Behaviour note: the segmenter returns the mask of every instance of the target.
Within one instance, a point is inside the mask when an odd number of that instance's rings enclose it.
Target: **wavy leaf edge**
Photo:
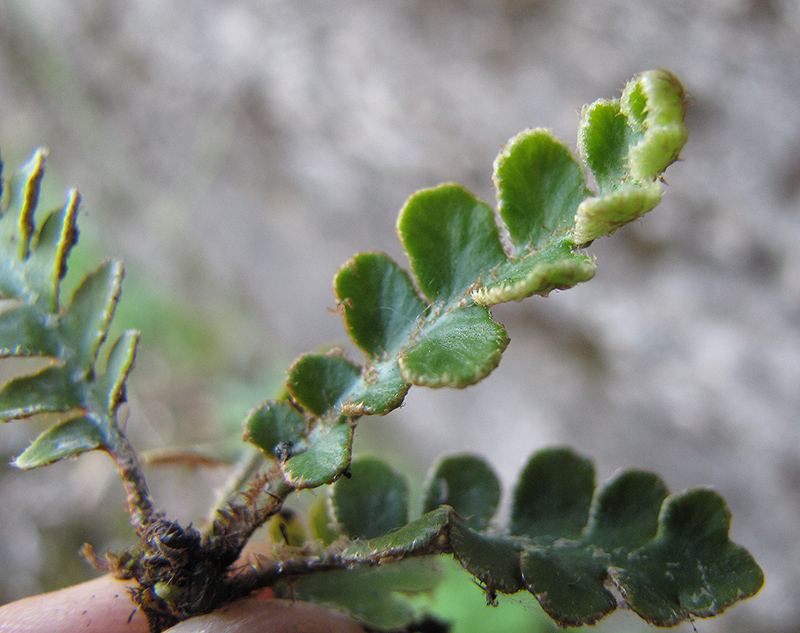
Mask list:
[[[660,627],[676,625],[685,620],[717,616],[737,601],[753,596],[763,584],[763,573],[747,550],[729,540],[730,512],[722,498],[708,486],[670,494],[660,477],[642,470],[621,471],[595,487],[593,467],[589,461],[568,448],[548,448],[534,453],[520,475],[512,505],[512,516],[508,525],[497,523],[498,499],[479,505],[479,521],[475,523],[475,500],[498,482],[493,470],[479,455],[463,454],[440,458],[429,475],[421,517],[404,524],[397,522],[407,512],[408,492],[393,469],[373,456],[354,460],[354,468],[384,474],[365,478],[356,486],[342,479],[331,486],[328,497],[328,521],[323,528],[339,534],[335,552],[340,566],[378,566],[390,560],[450,553],[483,586],[489,602],[496,602],[496,593],[511,594],[526,590],[535,597],[547,614],[561,626],[592,625],[619,608],[631,610],[649,623]],[[384,504],[393,494],[398,502],[393,527],[374,530],[381,520],[377,500]],[[524,514],[530,504],[535,508],[549,508],[549,516],[533,525],[513,518]],[[583,521],[578,534],[574,532],[575,506],[580,507]],[[567,474],[560,478],[552,474],[556,464]],[[337,520],[341,512],[352,518],[350,524]],[[360,536],[364,526],[371,526],[370,538]],[[585,496],[586,482],[592,483],[591,496]]]
[[[411,385],[464,388],[482,380],[497,367],[510,338],[504,327],[493,320],[488,307],[568,288],[595,276],[595,260],[581,250],[597,238],[613,232],[651,209],[661,200],[660,174],[677,159],[688,136],[684,125],[685,97],[682,85],[669,70],[644,71],[626,84],[620,99],[601,99],[581,111],[577,156],[546,128],[529,129],[512,138],[496,158],[494,180],[498,195],[496,210],[459,185],[448,183],[414,193],[400,211],[396,230],[410,262],[409,273],[384,253],[360,253],[344,264],[333,279],[337,305],[350,338],[366,357],[362,364],[345,359],[345,353],[304,355],[291,369],[286,383],[294,405],[308,418],[308,429],[339,424],[344,417],[354,421],[364,415],[384,415],[401,405]],[[318,367],[307,383],[297,379],[301,364]],[[600,189],[594,194],[587,183],[587,174],[592,174]],[[509,235],[512,244],[504,244],[501,235]],[[338,470],[328,483],[332,483],[344,470]]]

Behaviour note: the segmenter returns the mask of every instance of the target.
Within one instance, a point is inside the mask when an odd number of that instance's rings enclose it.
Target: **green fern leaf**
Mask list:
[[[497,592],[508,594],[526,590],[533,594],[550,617],[563,627],[592,624],[621,606],[610,587],[614,586],[624,605],[652,624],[669,627],[690,618],[715,616],[739,600],[754,595],[763,583],[763,572],[745,549],[729,541],[730,513],[720,496],[704,487],[670,496],[663,482],[653,474],[635,470],[623,472],[596,489],[592,463],[567,449],[546,449],[535,454],[523,470],[514,493],[507,536],[488,528],[499,502],[499,485],[490,467],[479,458],[464,455],[443,459],[436,468],[426,491],[423,516],[406,524],[408,490],[399,475],[376,459],[354,461],[353,480],[341,480],[332,487],[330,511],[343,535],[352,540],[337,554],[340,565],[374,565],[386,559],[449,552],[484,586],[491,602]],[[432,510],[438,500],[448,503]]]
[[[314,419],[334,420],[386,413],[400,406],[411,384],[433,387],[466,387],[484,379],[498,364],[510,338],[503,327],[493,321],[486,307],[572,287],[595,276],[595,262],[579,248],[652,210],[662,197],[658,177],[677,158],[686,138],[683,89],[677,79],[666,71],[651,71],[640,75],[627,84],[620,100],[602,100],[583,109],[579,137],[580,163],[569,149],[544,129],[527,130],[512,139],[496,160],[494,178],[498,194],[497,219],[492,208],[458,185],[446,184],[417,192],[405,203],[398,220],[398,234],[410,260],[411,276],[383,253],[361,253],[346,263],[334,278],[334,288],[348,334],[367,357],[363,367],[342,358],[302,357],[290,371],[288,387],[295,402],[306,410],[309,430],[318,426]],[[584,179],[584,171],[593,173],[600,190],[592,194]],[[507,253],[500,236],[505,233],[510,237],[512,253]]]
[[[589,460],[574,453],[568,449],[545,449],[535,454],[524,468],[514,491],[510,523],[511,534],[533,538],[547,538],[549,534],[556,538],[579,538],[582,531],[588,520],[590,505],[595,487],[594,468]]]
[[[498,191],[499,211],[508,228],[512,241],[516,248],[515,256],[521,257],[550,240],[552,235],[565,233],[571,226],[578,206],[588,193],[580,167],[568,148],[556,139],[547,130],[536,129],[523,132],[511,140],[508,146],[496,159],[494,180]]]
[[[418,320],[425,312],[426,307],[419,297],[408,274],[384,254],[365,253],[357,255],[342,267],[334,279],[334,286],[339,304],[343,310],[345,325],[353,341],[371,358],[378,359],[394,356],[404,345],[409,335],[415,328]]]
[[[384,361],[375,362],[369,367],[364,369],[359,379],[351,389],[351,394],[342,405],[341,411],[343,415],[355,418],[364,415],[384,415],[395,409],[401,405],[410,387],[410,383],[406,380],[401,372],[399,364],[395,358]]]
[[[39,357],[50,363],[33,373],[16,376],[0,387],[0,419],[7,421],[44,413],[54,413],[60,416],[56,424],[39,435],[27,450],[13,462],[21,468],[35,468],[94,449],[112,450],[125,443],[115,422],[117,409],[125,399],[125,381],[132,367],[138,342],[138,333],[131,331],[123,333],[112,347],[102,372],[97,367],[99,351],[106,338],[120,293],[123,270],[120,262],[108,261],[85,277],[64,307],[60,303],[59,288],[66,271],[68,254],[77,241],[77,217],[79,197],[75,191],[69,191],[64,206],[45,215],[41,227],[37,227],[37,207],[46,154],[46,150],[38,150],[9,180],[3,192],[0,222],[0,254],[6,263],[0,270],[0,298],[12,301],[0,315],[0,358]]]
[[[119,336],[110,350],[106,364],[105,372],[92,383],[92,391],[95,399],[105,405],[105,411],[110,416],[114,416],[119,405],[126,401],[126,390],[125,383],[133,367],[140,337],[138,332],[134,330],[128,330]]]
[[[449,184],[418,192],[410,198],[401,212],[398,221],[398,234],[408,254],[412,271],[422,291],[430,301],[447,303],[458,299],[485,274],[506,258],[491,207],[475,198],[460,186]]]
[[[572,236],[577,244],[586,244],[634,220],[660,203],[661,193],[657,180],[666,168],[678,159],[680,152],[688,137],[688,132],[683,122],[685,114],[685,95],[680,82],[669,71],[659,70],[641,74],[626,85],[621,100],[612,102],[601,101],[583,109],[579,137],[579,149],[600,185],[600,193],[583,201],[577,211]]]
[[[645,620],[659,626],[672,626],[692,616],[710,617],[718,614],[736,602],[757,592],[763,584],[763,574],[748,552],[728,539],[731,518],[729,508],[718,494],[708,489],[696,489],[667,499],[663,506],[656,537],[639,549],[629,553],[623,566],[615,565],[622,557],[614,557],[615,568],[611,578],[624,594],[630,607]]]
[[[79,386],[72,379],[70,368],[62,366],[47,367],[36,373],[12,379],[0,388],[0,418],[5,421],[24,418],[41,413],[64,413],[79,408],[82,402],[82,394]]]
[[[108,261],[87,275],[75,291],[65,314],[59,321],[59,336],[68,344],[73,355],[66,359],[67,363],[86,372],[89,379],[100,346],[105,340],[115,308],[120,296],[123,270],[120,262]]]
[[[0,220],[0,234],[6,238],[3,245],[7,250],[9,263],[14,262],[5,272],[10,273],[9,277],[16,277],[19,285],[15,287],[3,283],[2,290],[4,294],[12,295],[21,294],[25,290],[24,278],[25,268],[30,252],[31,239],[35,231],[34,215],[39,196],[40,184],[44,174],[44,167],[47,151],[39,148],[32,156],[11,178],[4,190],[7,195],[4,206],[12,213],[5,213]]]
[[[281,463],[286,484],[298,489],[314,488],[334,481],[347,471],[351,460],[354,428],[349,422],[330,424],[319,423],[307,436],[308,449]]]
[[[339,481],[332,491],[331,500],[332,518],[341,533],[351,539],[367,539],[384,536],[393,530],[405,525],[408,521],[408,485],[406,479],[382,461],[374,458],[364,457],[353,461],[350,469],[351,477]]]
[[[373,630],[386,631],[403,630],[420,615],[420,609],[412,599],[420,595],[432,592],[440,582],[441,576],[433,560],[421,559],[410,559],[379,567],[365,567],[304,577],[298,582],[277,587],[278,594],[293,599],[306,600],[346,609],[355,620]]]
[[[245,422],[245,439],[257,446],[268,456],[272,458],[278,457],[282,449],[286,457],[290,456],[295,447],[303,443],[307,432],[307,421],[303,414],[289,403],[282,401],[270,401],[261,405],[251,412]]]
[[[564,448],[538,452],[527,464],[514,491],[508,527],[495,523],[501,495],[499,481],[490,466],[476,456],[447,457],[437,465],[426,489],[422,516],[409,522],[408,485],[404,477],[377,458],[351,459],[355,422],[360,415],[385,414],[401,405],[410,385],[465,387],[484,379],[498,364],[510,337],[491,317],[489,306],[571,287],[594,276],[595,262],[580,249],[652,209],[661,199],[660,175],[677,158],[686,140],[684,91],[677,79],[666,71],[650,71],[629,82],[619,100],[601,100],[582,110],[577,158],[546,129],[527,130],[511,140],[495,162],[498,213],[458,185],[447,184],[415,193],[401,210],[397,229],[410,263],[410,275],[383,253],[356,254],[336,275],[333,286],[348,333],[367,358],[361,366],[339,352],[302,355],[288,371],[286,399],[263,403],[247,417],[244,436],[273,461],[241,506],[231,502],[212,525],[210,536],[222,538],[217,572],[223,576],[251,532],[276,512],[291,491],[333,483],[327,518],[318,506],[313,515],[313,533],[331,547],[321,550],[299,538],[286,543],[292,554],[281,560],[273,579],[298,573],[291,585],[296,594],[345,605],[365,624],[396,628],[406,626],[418,613],[401,594],[430,591],[436,580],[413,559],[385,571],[382,563],[448,552],[479,581],[491,603],[499,593],[530,592],[560,626],[592,624],[622,604],[657,626],[670,626],[692,617],[710,617],[759,590],[764,576],[748,552],[729,540],[730,511],[712,490],[698,489],[670,496],[662,481],[650,473],[629,470],[597,489],[592,463]],[[140,341],[137,331],[124,332],[111,346],[102,369],[98,363],[121,292],[123,265],[109,260],[87,275],[64,306],[59,295],[70,251],[76,242],[79,197],[74,191],[37,226],[37,206],[46,152],[40,149],[6,184],[0,179],[0,254],[6,262],[0,271],[0,358],[40,358],[36,372],[16,376],[0,388],[0,419],[7,421],[44,413],[56,414],[59,421],[39,435],[13,463],[30,469],[99,448],[113,455],[123,473],[135,525],[143,535],[155,516],[144,482],[116,418]],[[145,557],[159,554],[146,539],[131,568],[142,585],[139,601],[164,600],[164,622],[215,607],[222,598],[213,596],[200,607],[189,604],[172,568],[153,587]],[[219,545],[211,538],[198,547],[206,553]],[[594,177],[598,191],[591,191],[584,176]]]
[[[459,455],[443,458],[436,464],[428,481],[423,502],[423,512],[430,512],[441,506],[446,505],[458,509],[459,514],[469,528],[478,531],[486,530],[497,511],[501,496],[501,487],[499,479],[492,468],[484,459],[471,455]]]
[[[361,367],[347,360],[336,351],[327,355],[309,354],[302,356],[293,364],[288,373],[287,386],[293,399],[310,412],[317,416],[323,416],[329,411],[339,409],[343,399],[347,397],[361,374]]]
[[[502,263],[492,270],[489,281],[472,292],[472,299],[479,305],[490,306],[509,301],[519,301],[534,295],[547,296],[551,291],[571,288],[578,283],[591,279],[595,273],[595,263],[591,257],[574,251],[575,243],[568,237],[558,237],[518,259],[513,259]]]
[[[524,589],[524,583],[520,567],[521,544],[512,539],[474,531],[456,519],[452,521],[449,527],[449,540],[454,556],[463,567],[478,580],[487,591],[487,602],[494,602],[496,592],[512,594]]]
[[[38,307],[24,304],[19,304],[0,313],[0,358],[19,357],[33,357],[37,356],[56,357],[59,351],[58,344],[58,338],[55,334],[54,329],[41,319],[41,312]]]
[[[431,387],[465,387],[476,383],[490,373],[499,363],[503,353],[509,342],[508,334],[502,326],[493,321],[488,310],[484,306],[470,305],[464,307],[455,307],[429,321],[423,323],[410,341],[408,346],[399,356],[400,369],[404,378],[414,384]]]
[[[106,440],[94,420],[83,416],[68,419],[48,429],[38,436],[27,449],[13,461],[14,466],[24,469],[29,469],[44,466],[66,457],[70,457],[84,452],[100,448],[106,444]]]

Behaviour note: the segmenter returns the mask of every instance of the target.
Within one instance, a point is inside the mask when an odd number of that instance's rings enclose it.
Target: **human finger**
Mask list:
[[[297,601],[248,597],[225,606],[210,614],[188,619],[169,629],[167,633],[339,633],[364,633],[363,629],[356,624],[344,614],[313,603]]]
[[[150,633],[145,615],[132,601],[130,590],[132,584],[106,575],[96,579],[60,590],[31,597],[0,607],[0,630],[4,633],[72,633],[78,630],[87,633]],[[189,619],[168,630],[172,633],[250,633],[288,633],[292,631],[307,633],[364,633],[362,629],[343,614],[312,603],[248,597],[224,606],[210,614]]]
[[[96,579],[56,591],[23,599],[0,607],[0,630],[4,633],[72,633],[79,630],[85,633],[149,633],[147,619],[131,600],[130,583],[106,575]]]

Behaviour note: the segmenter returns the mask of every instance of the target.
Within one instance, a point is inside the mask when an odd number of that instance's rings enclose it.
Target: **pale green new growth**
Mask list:
[[[688,137],[688,131],[684,125],[685,107],[685,95],[680,82],[669,72],[661,70],[644,73],[627,84],[620,101],[600,101],[582,109],[579,139],[580,153],[593,172],[600,186],[599,195],[584,200],[578,208],[572,234],[576,244],[586,244],[636,219],[657,205],[662,197],[658,180],[665,169],[679,158],[679,154]]]

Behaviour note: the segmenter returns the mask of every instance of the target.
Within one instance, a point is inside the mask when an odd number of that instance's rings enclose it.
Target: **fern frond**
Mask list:
[[[5,263],[0,272],[0,297],[10,302],[0,314],[0,358],[40,358],[48,363],[36,372],[16,376],[0,387],[0,419],[5,422],[26,418],[42,413],[56,414],[58,422],[40,434],[13,463],[24,470],[39,467],[92,450],[106,450],[126,472],[135,459],[117,423],[118,408],[125,400],[125,383],[133,364],[139,340],[138,332],[131,330],[120,335],[102,359],[101,354],[121,291],[123,268],[120,262],[110,260],[88,273],[65,304],[60,300],[60,287],[67,270],[67,259],[78,238],[77,219],[80,197],[75,190],[68,191],[64,205],[37,218],[39,191],[44,172],[47,150],[39,149],[8,181],[4,181],[0,221],[0,255]],[[134,496],[142,501],[145,516],[151,509],[143,482],[125,481],[128,485],[141,488]]]
[[[601,100],[583,109],[579,135],[580,161],[546,129],[528,130],[513,138],[496,159],[494,175],[498,199],[497,211],[458,185],[445,184],[413,194],[401,211],[396,227],[410,263],[411,275],[382,253],[361,253],[350,259],[335,276],[334,288],[348,334],[367,357],[363,366],[347,360],[341,353],[303,356],[290,368],[287,385],[294,406],[306,419],[304,430],[285,434],[281,417],[272,416],[273,404],[266,404],[246,421],[246,436],[271,457],[276,447],[271,441],[261,444],[256,438],[281,436],[295,448],[289,458],[281,461],[282,471],[291,484],[302,488],[333,481],[348,469],[352,420],[364,415],[382,415],[400,406],[411,385],[465,387],[484,379],[499,363],[510,338],[504,327],[492,319],[489,306],[564,289],[593,277],[596,263],[581,248],[651,210],[661,199],[660,175],[676,159],[686,139],[683,86],[671,73],[661,70],[643,73],[627,84],[620,100]],[[303,451],[313,451],[318,440],[326,443],[326,468],[311,466]],[[591,172],[600,190],[591,192],[585,180]],[[503,246],[501,232],[510,236],[510,249]]]
[[[763,573],[747,550],[729,540],[730,512],[719,494],[703,487],[671,495],[662,480],[654,474],[636,470],[622,472],[596,487],[594,467],[587,459],[565,448],[545,449],[533,455],[519,477],[507,526],[495,522],[500,499],[500,484],[492,468],[479,456],[461,455],[443,458],[434,468],[426,488],[422,516],[409,522],[407,481],[385,463],[374,458],[359,458],[352,463],[352,479],[339,479],[330,490],[327,521],[314,521],[315,537],[329,542],[337,536],[326,557],[299,547],[289,551],[280,563],[289,575],[301,573],[282,589],[293,596],[337,604],[351,609],[363,623],[374,626],[404,626],[416,615],[406,602],[407,621],[397,623],[398,584],[380,580],[382,570],[396,567],[385,562],[451,553],[485,590],[490,603],[497,595],[528,591],[560,626],[578,626],[595,623],[618,608],[630,609],[655,626],[674,626],[687,619],[717,615],[736,602],[755,594],[763,584]],[[360,585],[377,604],[393,604],[391,621],[378,619],[350,589]],[[405,583],[414,578],[413,569],[430,581],[430,566],[388,572],[405,574]],[[306,575],[316,569],[348,569],[349,579],[340,574]],[[275,569],[264,568],[254,575],[277,574]],[[428,590],[421,586],[406,593]]]

